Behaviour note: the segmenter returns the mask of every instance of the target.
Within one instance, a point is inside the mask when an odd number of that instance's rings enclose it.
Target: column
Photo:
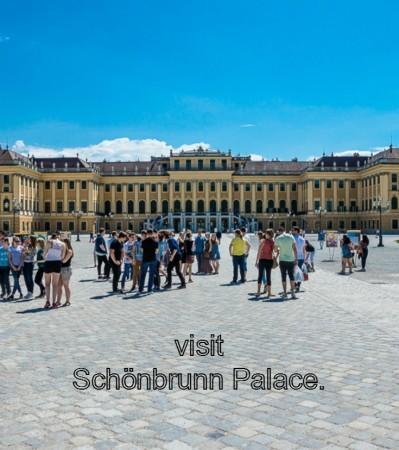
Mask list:
[[[81,183],[79,180],[75,182],[76,200],[75,209],[78,211],[82,210],[81,209],[81,205],[80,188]]]
[[[44,182],[39,182],[39,211],[40,213],[44,213]]]
[[[312,180],[308,180],[307,183],[307,197],[308,207],[308,211],[312,211],[314,210],[313,197],[313,182]]]
[[[380,194],[383,204],[384,206],[384,204],[388,203],[389,195],[388,197],[389,189],[389,174],[387,173],[383,173],[385,174],[380,175]]]
[[[170,182],[169,185],[169,211],[173,210],[174,209],[173,204],[173,197],[174,183]],[[169,221],[170,223],[170,219],[168,219]]]
[[[239,214],[241,214],[245,211],[244,206],[244,183],[240,183],[239,185],[240,191],[240,209]]]
[[[185,181],[181,181],[180,184],[180,197],[181,207],[181,211],[185,211],[185,186],[186,182]]]
[[[228,198],[228,210],[229,212],[232,211],[233,207],[233,195],[232,182],[230,181],[228,181],[227,186],[228,192],[227,190]]]
[[[289,212],[290,210],[291,212],[291,183],[287,182],[285,183],[286,187],[286,206]]]
[[[145,213],[146,215],[150,214],[150,183],[146,182],[148,183],[145,183]]]
[[[56,183],[55,181],[51,181],[51,210],[52,212],[56,212]]]
[[[157,214],[161,215],[162,211],[162,198],[161,200],[162,185],[161,183],[157,183]]]
[[[192,194],[193,208],[193,212],[197,212],[197,181],[193,181],[192,184]],[[193,230],[196,230],[195,219],[193,216]]]
[[[350,182],[347,178],[345,181],[344,187],[345,185],[345,203],[346,211],[349,211],[350,209]]]
[[[303,187],[303,183],[298,181],[297,186],[298,194],[297,192],[298,198],[298,211],[304,211],[304,204]]]
[[[278,210],[279,206],[279,187],[278,183],[274,183],[274,202],[276,210]]]
[[[267,185],[266,183],[262,183],[263,187],[263,212],[266,212],[268,207],[267,192]]]
[[[256,213],[256,183],[251,183],[251,213],[254,214]]]
[[[138,198],[139,196],[139,185],[138,183],[134,183],[133,190],[134,188],[134,213],[137,214],[139,213],[139,202]]]
[[[221,188],[220,181],[216,181],[216,211],[220,211],[221,205]],[[217,224],[217,226],[219,230],[219,226]]]
[[[362,180],[357,180],[357,191],[356,189],[357,197],[357,204],[358,210],[362,210],[363,189],[362,184]]]
[[[326,207],[325,196],[325,180],[323,179],[321,180],[320,181],[320,208],[322,208],[322,209]]]
[[[94,185],[93,181],[88,181],[88,213],[95,213],[95,207],[93,197],[94,199]]]
[[[111,211],[114,215],[116,211],[116,191],[115,193],[116,188],[114,183],[112,183],[111,186]]]
[[[127,185],[128,184],[124,183],[122,185],[122,211],[123,213],[127,213]]]
[[[68,181],[64,181],[63,184],[63,211],[64,213],[68,213],[69,212],[68,197],[68,187],[69,189]],[[79,208],[79,206],[75,204],[75,209]]]
[[[209,183],[208,181],[204,181],[205,197],[205,210],[206,212],[209,211]],[[207,220],[210,218],[208,217],[209,218],[205,220]]]
[[[337,207],[338,205],[337,200],[338,196],[337,187],[338,182],[335,178],[333,181],[333,210],[334,212],[337,211]]]

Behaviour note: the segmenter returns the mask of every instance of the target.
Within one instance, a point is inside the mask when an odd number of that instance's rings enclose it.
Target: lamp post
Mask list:
[[[13,221],[12,233],[15,234],[15,224],[16,214],[20,212],[22,208],[22,204],[15,198],[13,198],[12,203]],[[6,201],[5,205],[4,205],[6,209],[8,209],[10,205],[8,201]]]
[[[379,211],[379,240],[378,247],[384,247],[383,241],[382,220],[382,212],[383,208],[384,210],[388,209],[388,202],[384,202],[380,196],[379,198],[373,201],[373,208]]]
[[[109,218],[110,222],[110,229],[112,232],[112,228],[111,224],[112,226],[111,220],[113,216],[113,213],[111,212],[109,212],[105,215]]]
[[[326,210],[320,207],[316,210],[315,211],[318,215],[319,213],[319,233],[320,233],[322,229],[321,222],[321,217],[323,212],[326,212]]]
[[[76,241],[80,241],[80,218],[82,217],[83,213],[82,211],[78,210],[76,211],[74,211],[73,215],[74,214],[77,220],[77,236]]]

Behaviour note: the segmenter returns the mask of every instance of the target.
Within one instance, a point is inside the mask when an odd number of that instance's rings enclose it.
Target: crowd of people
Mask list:
[[[204,234],[200,231],[194,236],[190,230],[178,233],[167,230],[155,231],[151,229],[144,230],[140,233],[119,231],[113,231],[107,238],[102,227],[96,237],[90,235],[90,242],[94,242],[94,264],[97,268],[98,280],[112,280],[112,293],[121,294],[135,291],[139,294],[171,289],[173,273],[177,275],[179,282],[178,289],[185,289],[188,283],[193,283],[194,263],[197,275],[219,274],[221,254],[220,247],[222,236],[220,232]],[[44,308],[56,308],[71,305],[70,281],[72,274],[71,264],[74,254],[70,239],[54,232],[47,240],[32,235],[23,239],[17,236],[10,238],[0,231],[0,280],[2,300],[24,299],[29,300],[34,298],[35,284],[39,291],[37,298],[46,298]],[[315,248],[305,237],[304,233],[295,225],[289,233],[281,225],[276,232],[271,229],[258,232],[258,241],[255,265],[258,273],[256,298],[262,294],[272,298],[272,271],[278,267],[280,272],[282,284],[281,296],[285,298],[289,295],[296,300],[302,282],[308,278],[308,272],[315,272]],[[229,246],[233,269],[232,285],[246,282],[248,269],[247,259],[252,247],[245,228],[236,229]],[[345,274],[347,268],[352,274],[356,253],[361,262],[361,271],[365,271],[369,242],[367,235],[363,234],[356,246],[345,233],[340,242],[342,256],[340,273]],[[25,282],[26,295],[23,294],[20,281],[21,276]],[[318,239],[321,249],[323,240],[319,234]],[[34,277],[35,265],[37,269]]]

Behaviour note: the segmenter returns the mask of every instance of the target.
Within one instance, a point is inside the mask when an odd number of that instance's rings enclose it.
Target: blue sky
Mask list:
[[[198,142],[236,153],[261,155],[266,158],[305,158],[325,152],[375,148],[389,145],[392,134],[394,144],[399,142],[399,36],[398,31],[399,1],[304,1],[221,0],[75,1],[13,1],[1,2],[0,44],[0,142],[15,146],[21,151],[80,151],[90,157],[104,152],[104,156],[130,158]]]

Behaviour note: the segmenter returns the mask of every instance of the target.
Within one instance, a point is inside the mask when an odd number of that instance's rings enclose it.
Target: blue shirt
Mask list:
[[[9,252],[8,248],[7,250],[2,247],[0,247],[0,267],[8,267],[9,265],[9,260],[8,258]]]
[[[106,255],[107,253],[106,249],[107,249],[106,243],[104,238],[101,234],[97,236],[95,242],[95,252],[99,255]],[[103,246],[104,250],[99,246]]]
[[[204,252],[204,248],[205,238],[202,236],[197,236],[195,239],[195,250],[196,254],[200,254]]]
[[[177,240],[171,237],[172,238],[169,238],[167,242],[168,242],[168,246],[170,250],[171,253],[173,253],[175,249],[177,253],[180,257],[181,255],[181,253]]]
[[[23,247],[20,245],[16,247],[11,246],[9,249],[10,254],[11,252],[11,258],[12,264],[16,267],[22,266],[23,258]]]

